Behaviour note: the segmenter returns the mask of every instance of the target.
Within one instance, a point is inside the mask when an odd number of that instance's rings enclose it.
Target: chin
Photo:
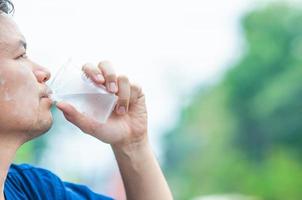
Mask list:
[[[40,130],[41,134],[43,134],[49,131],[52,126],[53,121],[51,118],[50,120],[44,121],[42,122],[42,126],[40,127],[41,129]]]
[[[40,120],[39,127],[40,133],[43,134],[47,132],[52,126],[53,122],[52,116],[51,115],[46,119],[44,119]]]
[[[38,119],[32,128],[32,129],[29,134],[29,140],[33,139],[42,135],[45,133],[52,127],[53,121],[51,114],[50,115],[44,118]]]

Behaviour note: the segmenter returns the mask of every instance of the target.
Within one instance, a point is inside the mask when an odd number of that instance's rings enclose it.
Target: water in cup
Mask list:
[[[49,86],[53,90],[52,99],[56,102],[63,101],[71,104],[80,112],[95,119],[101,123],[105,123],[112,112],[116,104],[117,96],[111,93],[107,92],[104,86],[95,85],[90,79],[85,76],[80,66],[73,63],[71,59],[66,64],[61,67]]]

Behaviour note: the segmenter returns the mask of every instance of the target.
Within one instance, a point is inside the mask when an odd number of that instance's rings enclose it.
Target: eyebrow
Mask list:
[[[23,49],[27,50],[27,44],[25,39],[23,38],[25,37],[20,37],[22,38],[18,39],[16,43],[4,42],[6,41],[2,42],[0,39],[0,51],[12,52],[16,52],[21,48],[25,48]]]

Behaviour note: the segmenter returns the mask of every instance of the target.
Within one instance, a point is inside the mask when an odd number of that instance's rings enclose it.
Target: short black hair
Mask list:
[[[4,13],[9,14],[14,12],[14,7],[13,3],[9,0],[0,0],[0,13]]]

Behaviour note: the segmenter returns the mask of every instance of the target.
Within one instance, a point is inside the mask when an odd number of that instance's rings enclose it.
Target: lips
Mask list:
[[[51,93],[52,95],[52,90],[51,89],[47,87],[48,88],[44,88],[40,93],[40,98],[50,98]]]

